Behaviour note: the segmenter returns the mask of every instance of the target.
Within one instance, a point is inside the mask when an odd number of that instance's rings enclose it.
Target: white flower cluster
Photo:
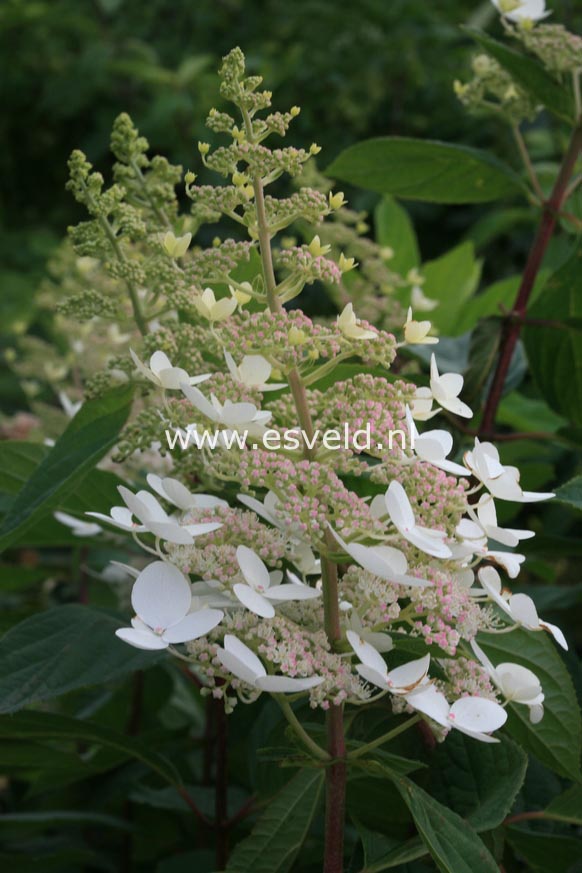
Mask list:
[[[193,582],[172,563],[166,546],[196,547],[197,540],[221,529],[221,520],[192,522],[193,515],[211,515],[229,504],[211,495],[193,493],[176,479],[148,475],[149,491],[118,488],[124,505],[113,507],[110,514],[89,513],[93,518],[131,534],[156,560],[136,576],[131,597],[135,615],[130,626],[116,632],[122,640],[141,649],[163,649],[197,640],[225,626],[214,649],[217,670],[258,692],[285,693],[312,692],[324,683],[323,675],[293,676],[278,672],[275,665],[263,663],[252,647],[229,631],[244,612],[263,620],[273,620],[279,611],[321,600],[321,582],[308,583],[306,577],[320,572],[310,531],[302,531],[282,512],[280,496],[269,491],[263,501],[241,494],[240,501],[286,538],[286,557],[298,572],[271,570],[255,550],[240,544],[236,550],[237,574],[230,585],[213,578]],[[414,454],[401,453],[404,465],[416,459],[458,477],[472,476],[479,484],[472,490],[486,489],[475,503],[466,503],[466,513],[451,536],[445,529],[423,526],[403,485],[395,480],[369,503],[370,517],[378,527],[353,538],[329,527],[331,536],[345,555],[375,580],[404,592],[433,587],[433,569],[442,565],[477,606],[497,605],[505,619],[504,632],[512,626],[551,633],[562,647],[568,647],[560,629],[540,619],[529,596],[505,592],[494,564],[504,569],[510,578],[517,576],[524,556],[505,550],[534,535],[529,531],[500,528],[494,499],[529,502],[547,499],[553,494],[525,492],[519,484],[519,471],[503,465],[493,444],[477,440],[461,464],[448,460],[453,438],[443,429],[419,434],[414,419],[426,420],[436,414],[431,403],[468,418],[472,412],[459,398],[464,379],[458,374],[439,374],[434,356],[431,361],[430,388],[418,390],[412,409],[406,406],[406,419]],[[490,734],[506,721],[506,710],[494,700],[477,694],[461,697],[451,702],[430,676],[430,654],[389,670],[382,653],[392,650],[390,635],[364,621],[350,601],[341,601],[345,636],[358,661],[355,665],[364,698],[371,684],[443,728],[456,729],[484,742],[494,741]],[[158,351],[152,355],[148,367],[132,352],[138,372],[164,391],[180,391],[203,416],[224,427],[263,430],[272,415],[253,404],[209,399],[195,386],[210,378],[210,373],[192,377]],[[532,722],[543,717],[543,692],[534,673],[514,663],[493,665],[473,638],[473,654],[503,700],[528,705]],[[263,392],[283,387],[269,382],[273,366],[261,355],[245,356],[239,365],[228,352],[225,361],[232,380]],[[349,306],[338,319],[340,330],[358,338],[376,335],[361,326]],[[100,527],[60,514],[59,519],[81,536],[100,531]],[[154,537],[153,548],[141,541],[140,534]],[[487,564],[478,569],[476,586],[474,568],[485,560]],[[489,538],[502,548],[489,550]],[[426,334],[430,326],[425,323],[420,332]],[[168,512],[159,500],[172,506]]]

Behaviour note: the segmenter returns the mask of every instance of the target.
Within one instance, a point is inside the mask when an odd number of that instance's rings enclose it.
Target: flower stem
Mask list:
[[[363,746],[361,746],[348,754],[348,760],[352,760],[361,757],[376,748],[388,742],[419,722],[421,717],[418,713],[399,725],[395,728]]]
[[[543,202],[544,195],[534,168],[524,139],[518,125],[514,124],[512,128],[513,135],[517,145],[522,161],[527,172],[534,191],[540,202]]]
[[[539,811],[524,812],[516,814],[507,818],[503,821],[503,825],[507,826],[525,821],[536,820],[544,820],[542,819],[550,820],[565,821],[561,816],[551,814],[543,810]]]
[[[333,761],[326,769],[326,808],[324,873],[342,873],[345,808],[346,776],[346,755],[343,716],[343,707],[332,705],[326,714],[327,738],[327,754]],[[252,179],[255,199],[258,240],[268,304],[271,312],[278,313],[284,309],[277,293],[277,285],[273,264],[271,244],[271,235],[266,216],[262,177],[257,172]],[[328,558],[321,555],[325,631],[332,650],[341,637],[338,591],[337,565]],[[292,368],[287,377],[301,427],[311,442],[314,430],[305,387],[297,368]],[[254,139],[251,117],[245,107],[240,106],[248,141],[252,143]],[[314,460],[314,451],[304,444],[304,457],[309,460]],[[334,548],[331,534],[326,533],[326,542],[330,551]]]
[[[136,179],[140,185],[144,195],[148,202],[152,211],[160,223],[164,224],[167,229],[171,230],[172,226],[163,208],[157,206],[147,186],[147,183],[144,175],[137,161],[132,159],[130,166],[134,173]]]
[[[123,264],[127,263],[125,256],[113,228],[105,215],[100,213],[86,185],[85,184],[84,189],[87,200],[87,204],[110,244],[116,259]],[[132,307],[135,322],[142,336],[145,336],[149,331],[148,325],[141,308],[138,291],[134,284],[130,279],[126,278],[125,281]]]
[[[582,145],[582,123],[579,122],[573,131],[568,148],[564,156],[560,170],[549,199],[544,202],[539,227],[528,257],[518,292],[511,312],[504,326],[500,346],[501,350],[487,399],[479,432],[480,437],[491,438],[494,432],[495,419],[502,396],[504,386],[515,348],[521,332],[522,320],[527,311],[527,306],[541,265],[549,243],[553,235],[560,210],[566,198],[568,188]]]
[[[328,752],[335,761],[326,768],[325,838],[323,873],[343,873],[343,854],[347,771],[345,741],[343,719],[343,708],[339,706],[331,706],[326,715],[326,719],[328,743]]]
[[[215,798],[216,864],[218,870],[223,870],[226,866],[228,858],[228,831],[226,825],[228,814],[227,794],[228,790],[228,757],[227,734],[227,717],[222,700],[217,702],[215,713],[216,734],[215,783]]]
[[[283,695],[275,694],[274,696],[284,715],[296,734],[313,756],[322,761],[328,761],[330,758],[329,754],[317,744],[305,730],[297,718],[292,708]]]

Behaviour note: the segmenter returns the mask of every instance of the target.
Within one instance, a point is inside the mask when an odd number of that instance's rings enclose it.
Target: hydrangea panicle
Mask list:
[[[476,641],[479,631],[504,632],[513,627],[549,633],[565,648],[562,631],[539,618],[531,599],[504,590],[494,564],[514,578],[524,556],[490,547],[489,540],[510,549],[532,533],[498,526],[494,499],[533,502],[553,495],[523,491],[516,468],[504,466],[494,445],[479,441],[461,457],[449,430],[419,425],[441,412],[467,419],[474,413],[462,399],[463,376],[442,372],[436,354],[431,356],[429,384],[421,387],[388,373],[403,345],[437,345],[430,322],[397,312],[399,341],[380,316],[380,328],[367,319],[366,295],[347,296],[351,286],[358,290],[358,263],[377,300],[396,279],[386,265],[391,253],[365,245],[358,235],[364,218],[345,211],[343,194],[306,186],[311,159],[319,151],[268,142],[286,136],[299,110],[270,111],[272,96],[255,76],[246,76],[244,54],[236,48],[225,57],[220,71],[222,97],[234,105],[235,114],[213,108],[207,124],[227,145],[198,144],[201,164],[223,177],[225,185],[197,185],[194,172],[185,174],[191,214],[179,217],[172,187],[176,171],[147,159],[147,145],[126,118],[115,127],[116,184],[108,190],[80,152],[72,156],[70,189],[88,208],[92,221],[72,234],[75,247],[85,256],[112,257],[111,277],[125,282],[144,343],[121,367],[127,379],[138,374],[145,393],[140,414],[151,443],[162,428],[215,427],[251,434],[258,446],[237,443],[173,456],[174,473],[153,469],[147,479],[150,490],[119,489],[125,505],[94,517],[132,535],[155,560],[133,581],[134,622],[117,634],[132,646],[169,649],[189,661],[203,683],[231,710],[237,699],[250,702],[263,693],[305,695],[311,706],[332,712],[382,696],[387,709],[425,719],[441,739],[452,728],[485,743],[506,722],[505,701],[529,707],[534,722],[542,716],[543,690],[535,676],[511,664],[492,665]],[[314,282],[332,289],[336,318],[316,319],[284,306]],[[345,426],[350,436],[369,426],[371,445],[352,444],[335,451],[317,444],[316,433]],[[231,220],[238,234],[201,250],[195,239],[199,224]],[[421,292],[422,277],[414,270],[407,278],[416,311],[429,311],[436,303]],[[271,426],[281,437],[301,429],[302,440],[269,448],[259,442]],[[297,191],[280,198],[264,191],[287,175],[302,180]],[[136,186],[145,184],[149,207],[143,216],[136,205]],[[533,5],[525,2],[502,12],[511,21]],[[348,359],[368,369],[347,375],[339,366]],[[412,641],[424,653],[412,659],[402,641]],[[479,69],[491,89],[498,69]],[[156,251],[149,260],[132,256],[147,245]],[[303,225],[304,242],[283,234]],[[240,497],[225,500],[225,483]],[[136,161],[146,182],[131,173]],[[125,435],[129,453],[135,432]]]

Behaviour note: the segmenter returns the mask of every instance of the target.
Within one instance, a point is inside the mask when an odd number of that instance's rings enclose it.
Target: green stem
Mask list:
[[[535,193],[541,203],[544,199],[544,195],[536,173],[531,160],[525,141],[517,124],[513,124],[512,130],[519,152]]]
[[[346,755],[343,716],[343,707],[331,705],[326,714],[327,742],[327,756],[335,762],[326,768],[326,808],[324,873],[342,873],[345,811],[346,777]],[[272,313],[283,312],[283,307],[278,295],[271,248],[271,232],[267,221],[264,198],[263,181],[259,174],[255,173],[252,178],[255,200],[258,240],[268,304]],[[332,651],[341,637],[337,565],[321,555],[325,631]],[[314,430],[305,387],[297,368],[292,368],[287,377],[301,427],[311,442]],[[240,106],[247,138],[251,144],[255,141],[251,117],[245,106]],[[314,461],[315,451],[304,445],[304,457]],[[326,532],[326,541],[329,551],[334,545],[331,534]]]
[[[314,757],[322,761],[330,761],[330,755],[314,741],[305,730],[297,718],[292,708],[283,695],[275,694],[274,696],[284,715],[298,737]]]
[[[120,263],[126,264],[127,262],[121,247],[113,229],[106,216],[101,215],[87,187],[83,186],[87,198],[87,202],[92,214],[96,219],[108,240],[115,256]],[[128,291],[136,324],[140,332],[143,336],[147,335],[149,331],[148,325],[142,311],[138,293],[134,284],[129,279],[125,279],[125,283]]]
[[[141,334],[145,336],[149,331],[147,323],[142,311],[137,289],[132,281],[126,279],[125,281],[128,291],[136,324]],[[98,220],[104,232],[109,240],[116,257],[121,263],[127,263],[126,259],[111,226],[105,217],[99,216]]]
[[[582,118],[582,95],[580,78],[581,80],[582,70],[578,69],[573,72],[573,87],[576,111],[576,121],[579,122]]]
[[[161,223],[171,230],[172,226],[164,210],[157,206],[154,201],[147,186],[145,177],[137,161],[132,160],[130,165],[153,212]]]
[[[419,722],[422,716],[416,714],[392,730],[386,733],[374,740],[356,749],[348,754],[348,761],[359,758],[376,748],[388,742]]]

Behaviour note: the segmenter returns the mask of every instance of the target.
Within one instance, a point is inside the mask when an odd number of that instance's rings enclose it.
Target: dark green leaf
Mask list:
[[[166,781],[174,785],[181,784],[180,777],[170,762],[144,742],[91,722],[44,712],[34,712],[30,711],[0,718],[0,738],[33,740],[52,739],[76,743],[83,742],[115,749],[139,761],[157,773]]]
[[[28,847],[25,853],[16,854],[0,853],[0,868],[11,873],[36,873],[40,870],[44,871],[55,871],[59,873],[91,869],[95,864],[99,865],[100,858],[94,851],[78,848],[64,849],[56,851],[43,851],[41,847]]]
[[[502,399],[497,416],[497,422],[523,432],[534,431],[555,432],[566,423],[562,417],[553,412],[543,400],[526,396],[515,391]]]
[[[131,792],[130,799],[137,803],[155,808],[178,812],[185,812],[191,815],[191,808],[181,795],[171,787],[157,789],[141,785]],[[193,799],[198,809],[211,820],[214,816],[216,795],[214,786],[185,785],[189,797]],[[248,799],[248,793],[235,786],[230,786],[228,790],[228,815],[234,815]]]
[[[571,480],[558,488],[556,492],[556,499],[563,503],[565,503],[582,511],[582,476],[576,476]]]
[[[0,830],[31,830],[57,827],[61,829],[67,827],[84,827],[88,825],[108,827],[130,831],[131,827],[126,820],[105,814],[96,812],[79,810],[51,810],[14,813],[4,813],[0,817]]]
[[[197,850],[184,852],[160,861],[155,869],[155,873],[200,873],[204,873],[215,869],[215,852],[211,849],[201,849]]]
[[[434,141],[400,137],[386,137],[372,139],[353,145],[339,155],[327,170],[327,175],[367,189],[407,199],[453,204],[486,202],[522,192],[523,184],[515,171],[486,152],[468,147]]]
[[[481,840],[469,824],[454,812],[442,805],[406,777],[400,777],[394,782],[411,813],[418,831],[437,866],[444,873],[499,873],[499,868]]]
[[[373,775],[384,776],[387,769],[394,773],[406,775],[428,766],[420,761],[406,758],[389,752],[382,749],[375,749],[366,756],[355,760],[354,764]],[[366,744],[351,741],[349,745],[350,750],[355,750],[359,747]]]
[[[431,760],[431,790],[441,802],[470,822],[477,832],[490,830],[500,825],[510,811],[524,780],[527,767],[527,756],[517,745],[505,738],[498,744],[488,744],[477,742],[454,730],[437,749]]]
[[[526,860],[529,868],[539,873],[568,873],[576,862],[581,860],[581,841],[575,837],[536,833],[522,828],[513,827],[507,829],[506,838],[509,843],[518,856]]]
[[[50,450],[47,446],[37,443],[13,440],[0,441],[0,492],[12,495],[16,495],[26,482],[34,470],[46,456]]]
[[[401,801],[399,793],[392,781],[399,776],[385,768],[380,772],[376,772],[372,775],[362,775],[352,767],[351,777],[348,783],[347,800],[349,816],[371,831],[385,835],[396,840],[402,841],[411,835],[411,818],[407,808]]]
[[[18,565],[0,564],[0,591],[4,592],[9,591],[23,591],[32,586],[37,585],[45,579],[50,572],[45,568],[29,567]]]
[[[114,444],[131,408],[132,391],[128,385],[112,391],[100,398],[88,401],[71,421],[65,431],[18,493],[0,529],[0,550],[9,546],[38,519],[56,506],[76,488],[87,474]]]
[[[253,829],[250,835],[236,846],[226,868],[227,873],[285,873],[291,869],[302,845],[319,804],[325,776],[321,770],[302,770],[297,773],[268,806]]]
[[[569,123],[573,122],[575,118],[575,107],[572,92],[558,82],[534,59],[493,39],[486,34],[479,30],[466,28],[466,32],[470,34],[511,76],[519,86],[538,102],[559,118]]]
[[[582,725],[581,716],[574,688],[568,670],[557,652],[555,642],[545,632],[530,632],[519,629],[507,634],[479,634],[479,643],[495,665],[502,662],[515,662],[532,670],[539,678],[545,695],[543,720],[535,725],[531,725],[527,706],[509,704],[507,726],[510,733],[524,749],[534,755],[545,765],[559,774],[571,778],[580,778],[580,756],[582,745]]]
[[[481,321],[472,333],[469,354],[469,365],[464,375],[464,382],[463,397],[470,404],[480,405],[481,395],[496,362],[499,348],[501,327],[499,320],[494,318],[488,318]]]
[[[544,614],[554,611],[567,611],[582,605],[582,583],[563,585],[550,584],[545,586],[537,583],[529,585],[520,585],[520,593],[524,593],[534,599],[538,610]]]
[[[43,744],[30,742],[22,743],[12,740],[0,742],[0,767],[4,773],[23,770],[32,771],[48,770],[52,772],[61,771],[65,772],[81,766],[81,758],[76,754]]]
[[[566,556],[571,557],[582,557],[582,542],[577,538],[570,538],[566,536],[540,534],[530,540],[520,543],[520,549],[527,555],[542,555],[547,557],[562,558]]]
[[[355,823],[361,840],[364,854],[365,867],[360,873],[381,873],[381,871],[389,869],[419,858],[427,854],[426,848],[422,840],[418,837],[414,837],[404,842],[370,830],[357,821]]]
[[[38,466],[48,454],[50,449],[43,445],[22,441],[0,441],[0,512],[7,513],[13,505],[14,497],[31,477]],[[85,477],[73,493],[66,496],[54,507],[85,520],[84,516],[87,511],[109,512],[111,506],[119,502],[118,486],[124,482],[112,472],[93,468]],[[46,546],[78,545],[86,540],[72,534],[69,528],[52,517],[41,513],[37,521],[25,530],[27,546]]]
[[[29,704],[51,699],[74,689],[116,680],[138,670],[151,666],[160,660],[160,653],[140,651],[125,644],[115,636],[115,631],[123,623],[110,615],[86,606],[70,604],[35,614],[8,631],[0,641],[0,713],[13,712]]]
[[[572,787],[552,801],[545,810],[546,815],[550,818],[582,826],[582,785],[573,785]]]
[[[522,334],[532,374],[542,395],[554,411],[565,416],[575,425],[582,425],[582,341],[577,328],[558,328],[549,326],[527,326]],[[572,257],[547,281],[543,291],[528,312],[530,318],[544,321],[566,323],[568,319],[582,317],[582,248],[578,248]]]

